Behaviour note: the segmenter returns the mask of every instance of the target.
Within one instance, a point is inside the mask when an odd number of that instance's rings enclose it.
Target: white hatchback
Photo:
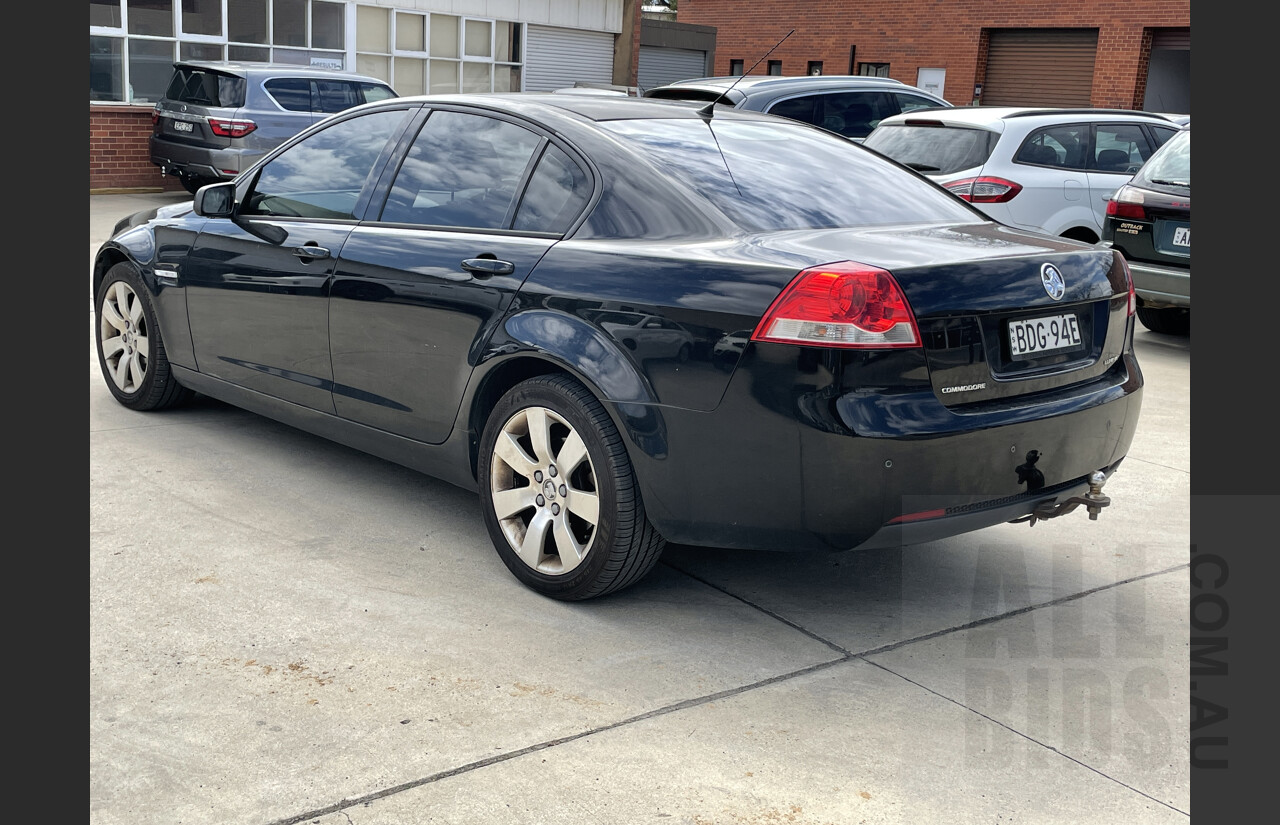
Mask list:
[[[939,109],[884,118],[865,140],[864,145],[931,178],[999,222],[1091,243],[1099,241],[1109,196],[1130,178],[1154,151],[1179,130],[1168,116],[1131,110],[977,106]]]

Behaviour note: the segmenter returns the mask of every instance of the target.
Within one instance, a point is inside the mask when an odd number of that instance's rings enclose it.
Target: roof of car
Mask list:
[[[641,98],[622,95],[604,95],[587,92],[577,94],[563,90],[552,92],[431,94],[396,98],[395,104],[426,102],[466,104],[531,116],[550,112],[571,113],[582,119],[597,121],[640,119],[686,119],[704,117],[698,113],[705,108],[705,102]],[[717,109],[713,117],[776,122],[776,119],[753,111]]]
[[[962,106],[945,109],[928,110],[927,114],[907,112],[885,118],[880,124],[893,124],[912,119],[925,119],[956,124],[993,125],[1020,119],[1061,120],[1099,119],[1106,120],[1131,119],[1135,118],[1166,122],[1174,126],[1178,125],[1163,114],[1136,110],[1100,108],[1020,107]]]
[[[181,60],[174,63],[174,68],[183,67],[219,71],[247,77],[252,74],[269,75],[287,75],[292,77],[357,79],[386,85],[386,81],[367,75],[341,70],[291,64],[242,61],[225,61]]]
[[[753,88],[761,89],[773,86],[787,86],[806,85],[821,86],[830,84],[907,85],[893,78],[855,75],[813,75],[791,76],[765,75],[716,76],[688,79],[666,84],[664,86],[683,86],[728,87],[737,84],[734,88],[741,89]]]

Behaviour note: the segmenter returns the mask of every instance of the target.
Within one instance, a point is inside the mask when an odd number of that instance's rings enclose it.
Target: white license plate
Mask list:
[[[180,132],[194,132],[194,124],[186,121],[175,120],[173,123],[173,130]]]
[[[1048,317],[1010,321],[1008,328],[1010,351],[1013,356],[1029,355],[1077,347],[1082,344],[1077,318],[1073,313]]]
[[[1190,248],[1190,227],[1178,227],[1175,228],[1172,240],[1173,245]]]

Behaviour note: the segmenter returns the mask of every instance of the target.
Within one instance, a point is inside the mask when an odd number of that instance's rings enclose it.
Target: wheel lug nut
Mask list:
[[[550,466],[548,471],[550,476],[555,477],[557,474],[557,470],[554,465]]]
[[[567,487],[562,484],[559,488],[559,496],[563,497],[567,496]]]
[[[545,498],[540,494],[536,497],[536,502],[538,506],[545,506]]]
[[[543,482],[543,475],[541,471],[535,471],[534,477],[536,482]]]
[[[559,515],[561,509],[559,504],[553,504],[551,508],[553,515]]]

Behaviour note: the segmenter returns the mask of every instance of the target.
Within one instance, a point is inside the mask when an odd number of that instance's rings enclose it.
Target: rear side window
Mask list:
[[[1090,142],[1090,128],[1088,124],[1068,124],[1036,130],[1029,134],[1015,156],[1014,160],[1062,167],[1082,171],[1091,165],[1090,160],[1086,155]],[[1056,159],[1050,162],[1047,152],[1034,152],[1044,157],[1033,160],[1028,158],[1028,154],[1033,152],[1031,146],[1047,147],[1052,149]]]
[[[898,112],[890,96],[882,92],[859,91],[808,95],[781,101],[769,109],[769,113],[816,125],[835,133],[852,138],[865,138],[882,119]]]
[[[938,107],[942,105],[932,100],[917,95],[902,93],[894,93],[892,96],[898,105],[901,112],[908,112],[923,108],[927,108]]]
[[[285,110],[297,112],[312,112],[310,80],[302,78],[274,78],[264,83],[264,87],[271,97]]]
[[[174,102],[210,107],[236,108],[244,105],[246,84],[244,78],[217,72],[187,68],[177,68],[171,78],[165,97]]]
[[[900,163],[926,174],[949,174],[981,166],[989,158],[998,137],[985,129],[914,125],[909,120],[906,125],[887,125],[873,131],[863,144]]]
[[[586,204],[591,194],[591,183],[585,172],[565,153],[555,146],[549,146],[532,175],[517,212],[513,228],[517,230],[563,233]]]
[[[815,105],[820,97],[816,95],[807,95],[783,100],[775,104],[769,109],[768,113],[809,124],[820,125],[820,106]]]

